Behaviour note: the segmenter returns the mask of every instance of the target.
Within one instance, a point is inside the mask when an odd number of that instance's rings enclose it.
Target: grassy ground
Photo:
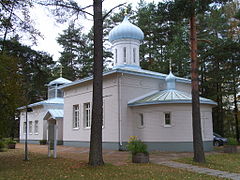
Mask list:
[[[44,155],[33,153],[30,154],[30,161],[23,161],[23,151],[18,149],[19,150],[10,150],[7,152],[0,152],[0,180],[42,180],[55,179],[59,180],[63,179],[78,180],[84,179],[88,180],[103,179],[119,180],[126,179],[132,180],[136,179],[140,180],[167,179],[187,179],[202,180],[221,179],[218,178],[201,174],[192,173],[182,170],[151,164],[129,164],[122,166],[114,166],[109,164],[102,167],[94,168],[90,167],[86,164],[80,161],[69,159],[58,158],[56,159],[48,158]]]
[[[207,155],[206,158],[206,163],[202,164],[197,163],[192,161],[192,158],[185,158],[177,160],[176,161],[190,164],[206,167],[213,169],[225,171],[237,173],[240,173],[240,153],[232,154],[225,153],[221,153],[219,154],[215,154]]]

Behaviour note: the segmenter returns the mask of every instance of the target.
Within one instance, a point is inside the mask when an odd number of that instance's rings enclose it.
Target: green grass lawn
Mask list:
[[[195,165],[209,168],[219,170],[231,172],[236,173],[240,173],[240,153],[233,154],[223,153],[220,153],[218,154],[207,155],[206,158],[206,163],[202,164],[197,163],[192,161],[192,158],[185,158],[176,160],[176,161],[186,163]]]
[[[36,154],[30,153],[30,161],[23,161],[23,151],[19,150],[10,150],[7,152],[0,152],[0,180],[38,180],[42,179],[43,180],[53,179],[60,180],[62,179],[79,180],[83,179],[88,180],[111,179],[115,180],[132,180],[137,179],[135,180],[173,179],[189,179],[200,180],[221,179],[218,178],[201,174],[193,173],[182,170],[151,164],[130,164],[122,166],[115,166],[108,164],[104,166],[95,168],[89,166],[83,162],[77,161],[76,160],[59,158],[55,159],[51,158],[47,158],[46,155]]]

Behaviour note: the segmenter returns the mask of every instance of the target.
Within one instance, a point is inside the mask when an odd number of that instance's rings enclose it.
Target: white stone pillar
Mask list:
[[[47,135],[48,149],[48,157],[51,157],[50,145],[49,132],[49,121],[47,121]]]
[[[58,128],[57,123],[57,119],[54,125],[54,146],[53,155],[55,159],[57,156],[57,141],[58,137],[57,139],[58,134],[58,130],[57,126]]]

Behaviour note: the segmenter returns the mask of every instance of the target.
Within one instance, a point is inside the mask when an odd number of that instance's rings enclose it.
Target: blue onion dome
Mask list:
[[[171,70],[168,76],[167,76],[165,80],[167,84],[167,88],[168,90],[175,89],[176,85],[176,77],[172,74]]]
[[[143,40],[144,36],[144,34],[142,30],[138,27],[129,22],[128,18],[129,17],[125,16],[124,20],[117,26],[112,29],[109,34],[109,41],[111,42],[115,40],[124,39],[130,39]]]

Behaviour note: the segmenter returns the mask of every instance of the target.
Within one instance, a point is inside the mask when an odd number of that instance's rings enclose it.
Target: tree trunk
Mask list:
[[[236,131],[236,139],[239,143],[240,139],[239,137],[240,135],[239,129],[238,116],[238,112],[237,97],[237,92],[235,84],[236,84],[235,77],[234,79],[234,116],[236,128],[235,127]]]
[[[102,86],[103,60],[103,27],[102,6],[102,1],[100,0],[94,0],[93,7],[94,5],[94,57],[93,78],[93,95],[92,116],[91,133],[90,142],[89,163],[90,165],[95,166],[99,166],[104,164],[102,154],[102,126],[103,108],[102,110],[103,104]]]
[[[190,31],[191,51],[191,59],[192,59],[191,63],[191,67],[192,73],[191,71],[192,83],[192,117],[193,137],[193,142],[194,156],[193,160],[197,162],[204,163],[205,161],[205,157],[203,147],[202,135],[201,130],[200,108],[199,95],[199,88],[198,71],[197,50],[197,44],[196,27],[195,14],[195,10],[191,10],[193,11],[190,19]],[[192,0],[192,4],[194,4],[196,0]]]

